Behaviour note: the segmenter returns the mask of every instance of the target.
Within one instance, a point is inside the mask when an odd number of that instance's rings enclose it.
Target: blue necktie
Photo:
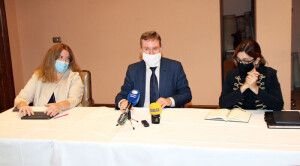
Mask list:
[[[157,101],[159,97],[158,84],[157,78],[155,74],[155,71],[157,67],[150,67],[151,71],[152,69],[152,74],[150,80],[150,104]]]

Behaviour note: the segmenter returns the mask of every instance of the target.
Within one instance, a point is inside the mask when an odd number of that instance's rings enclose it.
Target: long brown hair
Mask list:
[[[267,63],[265,59],[262,55],[261,53],[261,49],[259,45],[255,40],[247,39],[248,40],[243,40],[237,47],[233,55],[233,60],[236,65],[237,65],[237,54],[240,52],[245,52],[247,54],[251,57],[256,58],[260,58],[260,65],[264,65],[263,66]]]
[[[57,78],[57,73],[55,67],[55,63],[58,58],[59,58],[61,52],[64,50],[68,51],[70,56],[70,60],[69,64],[68,69],[74,72],[76,72],[80,71],[80,69],[75,60],[75,58],[73,52],[69,46],[65,44],[60,43],[52,46],[47,52],[41,64],[40,65],[34,72],[35,73],[38,75],[38,79],[42,79],[43,84],[44,83],[48,83],[55,82]]]

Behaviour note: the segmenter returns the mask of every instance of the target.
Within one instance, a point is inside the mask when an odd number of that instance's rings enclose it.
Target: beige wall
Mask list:
[[[93,96],[96,103],[114,103],[114,97],[119,91],[125,77],[125,73],[128,65],[135,62],[139,61],[139,36],[145,31],[152,30],[156,30],[162,35],[163,56],[178,60],[182,63],[188,78],[193,95],[192,104],[203,105],[217,105],[221,89],[220,27],[219,0],[184,1],[164,0],[142,1],[130,0],[119,1],[103,0],[76,1],[68,0],[53,0],[49,1],[31,0],[15,0],[15,6],[7,6],[10,15],[16,15],[16,18],[9,16],[13,21],[9,22],[9,28],[18,27],[9,31],[10,36],[14,42],[11,45],[19,48],[22,59],[22,66],[20,67],[13,63],[13,68],[21,68],[22,72],[15,74],[15,79],[24,77],[24,82],[27,82],[32,72],[39,64],[48,48],[52,45],[51,40],[53,36],[61,36],[63,42],[69,44],[73,50],[77,60],[82,69],[86,69],[92,71],[92,76]],[[20,36],[13,36],[12,34],[18,31]],[[6,0],[6,4],[10,4],[12,0]],[[16,93],[21,89],[18,86]],[[13,22],[19,23],[16,26]],[[19,43],[15,42],[19,39]],[[14,54],[11,56],[18,56]]]
[[[256,0],[256,38],[262,49],[262,53],[265,57],[271,67],[275,68],[278,72],[277,73],[281,87],[284,99],[285,109],[290,109],[291,89],[291,18],[291,6],[292,8],[291,0]]]
[[[15,85],[17,94],[29,79],[32,72],[39,64],[48,48],[52,45],[52,36],[61,36],[64,43],[69,44],[75,53],[76,58],[82,69],[90,70],[92,74],[93,97],[96,103],[113,103],[115,96],[119,91],[124,79],[127,66],[139,60],[138,46],[141,33],[148,30],[156,30],[162,35],[163,56],[181,61],[189,80],[193,95],[192,105],[217,105],[221,89],[221,71],[220,28],[219,0],[179,1],[169,0],[159,1],[161,0],[146,1],[126,0],[122,1],[98,0],[79,1],[63,0],[42,1],[38,0],[5,0],[6,7],[15,81],[21,82],[23,85]],[[286,109],[290,107],[290,85],[291,19],[291,0],[258,0],[257,5],[257,40],[261,44],[263,53],[271,66],[278,70],[278,76],[281,83]]]

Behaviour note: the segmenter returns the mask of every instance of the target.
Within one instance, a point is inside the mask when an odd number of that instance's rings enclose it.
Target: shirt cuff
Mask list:
[[[168,98],[170,99],[172,104],[171,105],[170,107],[175,107],[175,100],[171,97]]]

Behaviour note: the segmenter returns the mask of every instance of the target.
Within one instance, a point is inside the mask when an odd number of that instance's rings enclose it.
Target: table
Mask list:
[[[161,124],[152,124],[148,108],[135,108],[131,117],[140,120],[145,119],[150,123],[150,127],[146,128],[140,123],[134,122],[135,131],[128,121],[124,126],[116,126],[120,112],[108,107],[78,107],[61,113],[70,115],[56,119],[46,120],[21,120],[17,112],[12,112],[12,108],[0,114],[0,165],[19,165],[48,166],[104,165],[141,165],[145,166],[162,165],[251,165],[300,165],[300,129],[268,129],[264,120],[264,111],[253,111],[249,123],[245,123],[205,120],[205,116],[212,110],[208,109],[164,109],[161,116]],[[32,107],[36,111],[42,111],[46,108],[38,107]]]

